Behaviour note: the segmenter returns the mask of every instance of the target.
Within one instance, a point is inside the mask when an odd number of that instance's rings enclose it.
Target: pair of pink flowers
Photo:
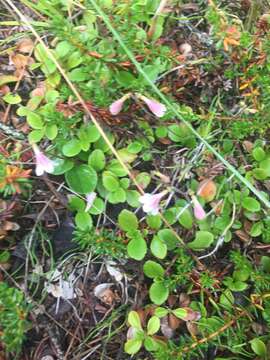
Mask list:
[[[148,214],[151,215],[157,215],[159,212],[160,203],[161,199],[169,192],[166,189],[165,191],[155,194],[151,194],[147,193],[143,195],[139,198],[139,200],[143,207],[143,211]],[[206,216],[206,214],[202,206],[199,202],[197,198],[193,195],[192,198],[192,202],[194,210],[194,214],[195,218],[199,220],[203,220]]]
[[[150,99],[138,93],[134,94],[138,100],[139,99],[143,101],[147,106],[152,113],[158,117],[162,117],[165,114],[166,110],[166,106],[152,99]],[[127,93],[122,97],[111,104],[109,109],[112,115],[116,115],[121,111],[126,100],[130,98],[132,95],[132,93]]]

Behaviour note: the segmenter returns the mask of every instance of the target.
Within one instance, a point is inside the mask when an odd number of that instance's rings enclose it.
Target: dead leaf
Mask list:
[[[168,322],[169,326],[172,330],[176,330],[180,325],[183,321],[179,319],[175,316],[173,314],[169,314],[168,317]]]
[[[161,325],[161,331],[164,336],[169,339],[173,337],[174,333],[173,329],[169,326],[168,320],[168,316],[165,316],[167,317],[163,317],[160,321]]]
[[[94,294],[97,298],[103,302],[108,305],[112,305],[115,299],[115,295],[113,291],[110,289],[113,284],[111,283],[103,283],[105,284],[100,284],[95,287],[94,290]]]
[[[197,194],[207,202],[209,202],[213,200],[215,196],[217,191],[217,187],[213,180],[209,179],[206,179],[201,182],[200,182],[198,187]]]
[[[20,52],[25,53],[29,53],[33,50],[34,46],[34,45],[33,41],[29,38],[25,38],[21,40],[20,40],[17,45],[17,50]]]
[[[187,328],[192,337],[195,337],[199,333],[197,324],[196,324],[193,322],[187,322],[186,325]]]
[[[242,230],[239,230],[235,231],[235,233],[240,240],[246,243],[249,243],[251,240],[250,236],[244,231]]]

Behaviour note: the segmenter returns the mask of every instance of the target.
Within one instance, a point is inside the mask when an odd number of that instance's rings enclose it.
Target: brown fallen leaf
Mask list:
[[[34,42],[29,38],[25,38],[21,40],[20,40],[17,45],[17,50],[20,52],[25,53],[29,53],[33,50],[34,46]]]
[[[217,190],[217,187],[214,181],[210,179],[206,179],[201,182],[200,182],[198,187],[197,194],[207,202],[209,202],[213,200],[215,198]]]

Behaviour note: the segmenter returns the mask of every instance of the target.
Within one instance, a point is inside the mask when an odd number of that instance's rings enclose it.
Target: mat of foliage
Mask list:
[[[0,359],[66,360],[103,359],[210,360],[269,359],[270,347],[269,327],[270,323],[270,148],[269,144],[270,78],[270,6],[268,1],[196,0],[192,1],[162,0],[2,0],[0,4],[0,225]]]

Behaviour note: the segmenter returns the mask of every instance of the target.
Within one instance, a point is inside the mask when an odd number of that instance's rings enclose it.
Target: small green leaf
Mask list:
[[[80,165],[73,168],[64,174],[69,187],[74,191],[81,194],[87,194],[95,190],[95,188],[97,184],[97,174],[94,169],[89,166],[85,165]]]
[[[103,213],[105,208],[105,205],[103,200],[99,198],[96,198],[94,201],[92,206],[90,210],[89,209],[89,213],[94,215],[98,215]]]
[[[169,312],[170,311],[166,309],[161,307],[157,307],[155,310],[154,314],[158,317],[161,318],[166,316]]]
[[[174,232],[170,229],[163,229],[158,232],[158,237],[166,244],[168,249],[171,250],[175,249],[175,248],[179,242],[179,241]]]
[[[124,209],[125,210],[122,210],[118,217],[118,220],[120,228],[125,231],[136,230],[138,227],[138,221],[136,215],[129,211]]]
[[[107,170],[111,172],[118,177],[122,177],[128,175],[127,172],[117,160],[112,160],[109,165],[108,164]]]
[[[244,198],[242,202],[242,206],[247,210],[253,212],[257,212],[261,210],[261,206],[259,202],[255,199],[251,197],[248,196]]]
[[[268,256],[262,256],[261,261],[261,265],[263,269],[263,271],[270,273],[270,257]]]
[[[34,130],[29,133],[28,137],[29,143],[37,143],[43,138],[45,131],[45,129],[41,129],[39,130]]]
[[[18,77],[11,75],[0,75],[0,87],[8,83],[15,82],[17,82],[19,80]]]
[[[90,230],[92,227],[92,219],[90,215],[88,213],[84,212],[78,212],[75,217],[75,221],[76,225],[79,229],[83,231]]]
[[[126,194],[125,190],[120,187],[115,191],[109,193],[108,198],[108,202],[112,204],[115,204],[122,203],[126,202]]]
[[[142,329],[141,322],[139,314],[135,311],[130,311],[128,315],[128,321],[129,325],[137,329]]]
[[[90,155],[88,159],[89,166],[90,164],[96,171],[100,171],[104,169],[105,165],[105,156],[102,150],[98,149],[95,149]]]
[[[157,230],[161,227],[162,223],[161,217],[158,213],[158,215],[147,215],[146,220],[147,223],[149,227],[155,230]]]
[[[221,294],[220,299],[220,304],[221,304],[227,307],[232,307],[232,306],[234,303],[234,297],[232,293],[229,289],[227,289]]]
[[[128,151],[132,154],[136,154],[140,152],[142,150],[143,146],[140,142],[136,141],[135,141],[130,144],[129,145],[127,148]]]
[[[139,207],[140,203],[139,201],[140,193],[138,191],[134,190],[127,190],[126,193],[126,198],[127,202],[131,207],[135,207],[135,208]]]
[[[140,349],[142,345],[142,340],[132,339],[126,342],[124,346],[124,349],[127,354],[132,355],[136,354]]]
[[[148,173],[144,172],[141,173],[136,176],[136,180],[140,186],[144,189],[149,185],[151,181],[151,177]]]
[[[188,314],[186,309],[182,308],[178,308],[172,311],[172,312],[177,318],[184,319],[187,317],[187,313]]]
[[[183,212],[183,208],[179,208],[179,214],[181,211],[181,214],[178,221],[183,227],[189,230],[192,228],[193,224],[193,218],[190,211],[187,209],[186,208]]]
[[[69,198],[69,203],[68,201],[69,208],[73,211],[83,212],[85,207],[85,203],[84,203],[83,199],[80,198],[76,196],[72,195]]]
[[[192,250],[199,251],[203,250],[207,248],[213,243],[214,239],[214,238],[213,234],[207,231],[197,231],[196,234],[195,238],[192,242],[188,243],[188,248],[189,246]]]
[[[81,152],[81,145],[79,140],[77,139],[73,139],[69,141],[62,147],[62,151],[64,155],[68,157],[72,157],[75,156]]]
[[[166,286],[161,282],[156,282],[152,284],[149,291],[150,298],[152,302],[158,305],[160,305],[166,301],[169,295],[169,292]]]
[[[159,331],[160,327],[160,319],[156,316],[152,316],[149,320],[147,324],[147,334],[149,335],[153,335]]]
[[[156,257],[160,259],[164,259],[166,257],[167,253],[167,246],[158,236],[154,236],[151,243],[150,247],[152,254]]]
[[[132,258],[139,261],[143,259],[145,256],[147,252],[147,246],[146,242],[141,235],[137,235],[133,237],[132,238],[129,242],[127,248],[128,255]]]
[[[146,276],[150,278],[163,277],[165,271],[164,270],[162,266],[156,262],[152,261],[153,260],[149,260],[147,261],[146,261],[143,267],[143,270]]]
[[[259,167],[264,170],[267,175],[267,177],[270,177],[270,158],[266,158],[266,159],[260,162],[260,166]]]
[[[36,130],[42,129],[44,125],[41,116],[33,112],[28,112],[27,115],[27,123],[34,129],[38,129]]]
[[[54,159],[54,167],[53,174],[55,175],[59,175],[63,174],[68,171],[72,169],[74,165],[73,161],[72,161],[68,159],[63,159],[58,158]]]
[[[47,125],[45,129],[45,133],[48,139],[51,140],[55,139],[58,133],[58,129],[56,125],[54,124],[50,125]]]
[[[256,338],[250,341],[251,347],[254,353],[259,356],[261,357],[265,357],[267,355],[267,351],[266,346],[263,341],[258,338]]]
[[[101,135],[100,134],[98,129],[97,129],[95,125],[89,125],[85,130],[87,137],[87,138],[90,143],[94,143],[98,141],[99,140]]]
[[[254,177],[258,180],[263,180],[267,179],[268,175],[268,172],[264,169],[260,168],[256,168],[252,170],[252,173]]]
[[[253,149],[252,154],[254,159],[259,162],[265,159],[266,154],[262,147],[255,147],[257,148]]]
[[[120,186],[118,178],[112,173],[109,171],[104,171],[102,175],[102,181],[103,185],[107,190],[112,192],[117,190],[119,187]]]
[[[15,104],[19,104],[22,100],[23,99],[19,96],[21,95],[9,93],[4,96],[3,95],[3,100],[7,103],[12,105]]]

